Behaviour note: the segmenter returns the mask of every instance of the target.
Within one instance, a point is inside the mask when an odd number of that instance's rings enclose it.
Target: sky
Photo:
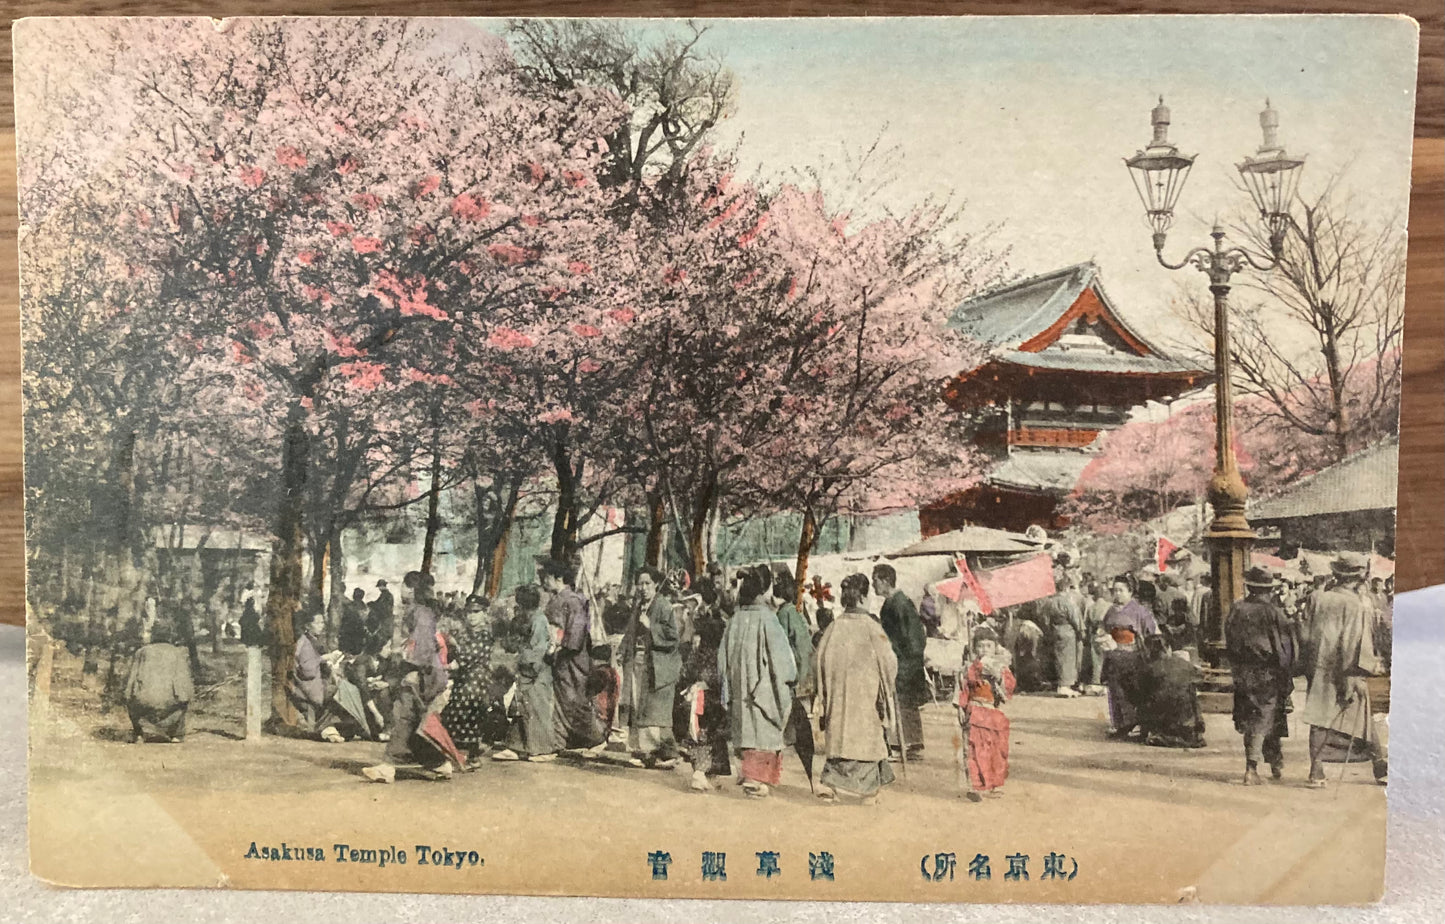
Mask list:
[[[1180,200],[1166,255],[1177,261],[1189,247],[1204,245],[1216,215],[1228,219],[1249,203],[1232,166],[1260,145],[1259,113],[1268,96],[1281,117],[1280,139],[1291,154],[1307,154],[1300,192],[1308,195],[1342,170],[1342,185],[1377,220],[1406,220],[1415,82],[1415,25],[1401,16],[870,18],[710,21],[700,47],[720,56],[736,77],[737,106],[717,132],[720,145],[736,144],[742,165],[766,176],[838,159],[844,151],[860,151],[881,137],[902,154],[900,177],[888,194],[900,209],[932,193],[962,199],[979,226],[1002,223],[997,242],[1012,247],[1011,267],[1030,276],[1092,258],[1100,264],[1105,288],[1128,318],[1152,338],[1166,342],[1178,336],[1167,308],[1183,284],[1204,290],[1207,283],[1196,270],[1169,272],[1156,264],[1140,204],[1123,162],[1151,139],[1150,112],[1161,93],[1172,112],[1171,140],[1198,158]],[[645,31],[668,27],[657,20],[636,22]]]

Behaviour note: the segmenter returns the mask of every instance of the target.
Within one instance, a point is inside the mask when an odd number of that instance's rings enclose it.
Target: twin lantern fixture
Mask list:
[[[1175,205],[1197,155],[1183,155],[1167,138],[1171,115],[1161,96],[1151,115],[1153,138],[1148,146],[1125,161],[1145,209],[1147,220],[1153,232],[1153,246],[1161,261],[1167,233],[1173,221]],[[1286,230],[1290,224],[1289,206],[1295,194],[1305,157],[1288,155],[1278,140],[1279,116],[1267,100],[1259,119],[1264,139],[1254,156],[1246,156],[1236,167],[1269,231],[1272,255],[1277,259],[1280,255]]]

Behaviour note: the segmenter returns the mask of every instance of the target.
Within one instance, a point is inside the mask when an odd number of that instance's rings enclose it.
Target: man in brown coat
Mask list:
[[[1335,584],[1310,596],[1302,657],[1309,686],[1305,706],[1300,719],[1311,726],[1309,786],[1319,789],[1325,786],[1324,760],[1342,750],[1345,760],[1370,756],[1377,781],[1384,783],[1387,770],[1385,754],[1374,731],[1365,677],[1381,672],[1382,665],[1374,649],[1372,634],[1373,608],[1364,595],[1363,584],[1366,568],[1365,557],[1356,553],[1343,553],[1331,564]]]

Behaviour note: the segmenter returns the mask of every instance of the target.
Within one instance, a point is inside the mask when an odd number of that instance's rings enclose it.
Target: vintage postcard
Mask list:
[[[721,19],[32,19],[16,24],[30,683],[29,843],[33,874],[60,885],[943,902],[1362,904],[1383,893],[1401,343],[1417,28],[1403,16]]]

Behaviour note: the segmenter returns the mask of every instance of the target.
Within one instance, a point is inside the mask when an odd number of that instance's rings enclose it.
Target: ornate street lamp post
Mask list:
[[[1154,135],[1148,147],[1125,160],[1144,206],[1158,263],[1172,271],[1189,266],[1206,273],[1214,300],[1214,350],[1216,438],[1215,466],[1206,493],[1214,515],[1206,536],[1211,561],[1211,596],[1204,641],[1217,654],[1223,649],[1225,619],[1234,601],[1244,597],[1243,577],[1254,535],[1245,515],[1248,492],[1238,469],[1233,446],[1233,411],[1229,367],[1228,296],[1232,274],[1250,267],[1263,272],[1275,268],[1281,255],[1285,234],[1292,222],[1288,212],[1305,158],[1288,156],[1277,140],[1278,115],[1268,103],[1259,118],[1264,140],[1254,156],[1246,156],[1237,168],[1269,232],[1271,259],[1263,263],[1245,249],[1224,246],[1225,233],[1217,223],[1212,231],[1213,246],[1192,249],[1176,264],[1165,259],[1163,251],[1175,206],[1196,156],[1182,154],[1167,138],[1170,114],[1161,97],[1151,116]]]

